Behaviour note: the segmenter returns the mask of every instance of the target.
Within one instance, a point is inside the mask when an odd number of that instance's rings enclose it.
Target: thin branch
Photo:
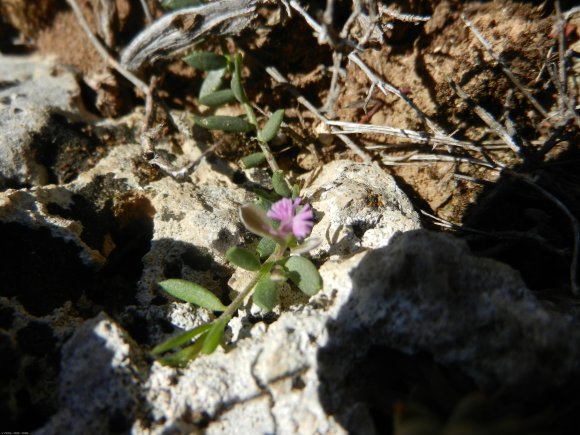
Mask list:
[[[461,18],[469,29],[476,37],[484,47],[488,53],[501,67],[504,73],[523,94],[543,117],[548,117],[548,112],[543,107],[531,94],[515,76],[500,56],[495,53],[491,45],[468,18],[462,13]]]
[[[449,83],[451,87],[461,99],[468,103],[472,109],[488,126],[495,133],[518,155],[522,155],[522,150],[520,146],[516,141],[500,123],[488,112],[480,106],[467,95],[459,85],[452,82]]]
[[[390,93],[395,95],[402,100],[412,109],[413,109],[422,122],[428,126],[434,133],[443,133],[443,129],[433,121],[429,119],[427,115],[420,109],[416,105],[412,100],[396,88],[380,79],[360,58],[356,53],[351,52],[347,58],[353,62],[365,73],[371,82],[371,87],[369,93],[371,94],[375,86],[379,88],[384,95],[388,96]]]
[[[484,231],[468,227],[454,223],[434,215],[423,210],[419,210],[421,214],[433,219],[434,223],[439,226],[445,228],[472,234],[499,239],[514,240],[531,240],[542,245],[542,246],[546,247],[548,243],[546,239],[538,235],[536,235],[530,232],[514,231]],[[553,252],[559,255],[563,254],[562,252],[556,249],[552,249]]]
[[[567,105],[567,78],[564,55],[565,51],[565,39],[564,30],[566,25],[561,12],[559,1],[555,0],[556,18],[556,25],[558,40],[558,51],[559,87],[559,101],[560,111],[562,115],[566,112]]]
[[[386,156],[382,156],[382,163],[389,166],[395,166],[408,164],[425,163],[437,163],[441,162],[454,163],[467,163],[482,166],[494,170],[500,170],[499,167],[486,161],[469,157],[448,155],[432,154],[424,154],[412,153],[404,157],[393,158]]]
[[[215,151],[221,144],[216,143],[204,150],[200,156],[183,167],[178,167],[173,165],[159,156],[156,156],[149,160],[149,163],[157,167],[166,174],[178,180],[182,180],[186,178],[207,155]]]
[[[135,75],[120,65],[120,63],[110,55],[108,51],[93,33],[84,16],[76,0],[67,0],[67,2],[75,14],[80,25],[97,51],[107,63],[129,81],[146,96],[149,94],[149,88],[145,82],[144,82]]]
[[[561,123],[565,123],[570,119],[574,119],[579,127],[580,125],[580,118],[578,115],[574,106],[575,99],[568,94],[568,76],[567,72],[568,55],[566,49],[566,38],[565,31],[567,23],[560,9],[560,1],[555,1],[556,17],[556,24],[558,40],[558,68],[559,86],[557,86],[559,93],[559,106],[562,119]]]
[[[265,70],[277,83],[288,85],[287,90],[294,95],[298,102],[308,109],[312,113],[323,123],[326,125],[330,125],[330,121],[311,103],[293,86],[287,80],[275,67],[270,66],[265,68]],[[337,137],[342,140],[345,145],[354,152],[365,162],[371,162],[372,160],[370,156],[366,153],[347,136],[338,132],[336,132]]]
[[[571,8],[571,9],[564,13],[564,18],[566,21],[568,20],[574,15],[578,13],[580,13],[580,6],[578,6]]]
[[[538,191],[546,197],[564,213],[570,222],[573,234],[573,249],[570,267],[570,281],[571,291],[576,295],[580,295],[580,289],[577,277],[579,252],[580,248],[580,224],[574,215],[565,204],[560,201],[557,197],[544,188],[539,185],[527,175],[518,173],[511,171],[506,171],[506,173],[515,178],[522,181]]]
[[[149,24],[153,22],[153,17],[150,10],[148,3],[147,5],[147,0],[140,0],[141,6],[143,10],[145,16],[146,24]]]
[[[487,155],[482,147],[466,141],[461,141],[448,136],[436,133],[432,134],[413,130],[399,128],[383,125],[373,125],[340,121],[328,121],[328,125],[341,128],[337,130],[337,134],[382,134],[397,137],[424,144],[441,145],[455,147]]]
[[[339,75],[340,77],[340,66],[342,62],[343,58],[343,54],[337,51],[333,51],[333,68],[331,81],[326,102],[323,111],[329,114],[330,117],[335,117],[335,112],[334,107],[339,96],[340,92]]]
[[[411,14],[401,13],[391,8],[381,5],[380,8],[380,13],[387,15],[390,17],[400,21],[417,23],[429,21],[431,18],[431,16],[423,16]]]

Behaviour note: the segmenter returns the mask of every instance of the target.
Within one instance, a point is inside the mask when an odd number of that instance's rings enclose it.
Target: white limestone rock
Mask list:
[[[84,114],[80,100],[80,88],[73,73],[55,64],[52,59],[30,58],[0,55],[0,131],[0,186],[5,185],[10,187],[42,185],[48,182],[47,168],[38,159],[38,155],[46,151],[39,146],[49,147],[48,142],[37,140],[50,123],[52,115],[57,114],[78,119]]]
[[[315,224],[311,236],[322,240],[322,244],[312,252],[314,256],[325,255],[348,255],[365,248],[376,248],[387,245],[391,237],[398,232],[421,228],[420,219],[409,200],[396,184],[394,179],[375,164],[366,164],[343,160],[332,162],[323,166],[319,173],[309,174],[304,179],[313,178],[313,182],[300,193],[312,204],[315,211]]]
[[[137,347],[123,330],[105,314],[101,314],[95,318],[89,320],[79,327],[62,349],[60,381],[60,405],[59,412],[51,418],[48,424],[35,433],[42,435],[70,433],[106,433],[127,431],[135,418],[140,400],[140,386],[145,377],[144,366],[139,354],[134,352]]]

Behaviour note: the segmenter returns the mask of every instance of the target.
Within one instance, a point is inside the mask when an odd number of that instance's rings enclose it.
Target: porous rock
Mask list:
[[[366,253],[356,268],[350,271],[344,269],[331,281],[327,280],[326,285],[352,287],[352,295],[337,317],[339,328],[333,341],[342,342],[355,324],[363,331],[372,331],[368,338],[372,344],[396,349],[411,354],[430,354],[438,362],[460,368],[466,373],[483,389],[493,390],[501,387],[505,391],[528,394],[540,393],[551,386],[561,385],[572,376],[580,372],[580,334],[577,323],[571,315],[556,311],[537,299],[522,280],[518,272],[506,265],[493,260],[474,256],[465,243],[449,235],[424,231],[411,231],[395,238],[389,246]],[[354,338],[350,338],[358,343],[365,338]]]
[[[375,433],[374,423],[365,404],[352,399],[350,387],[343,382],[346,376],[356,379],[353,368],[373,345],[387,346],[410,354],[429,353],[439,362],[452,365],[466,372],[484,389],[501,387],[514,391],[536,379],[543,386],[560,383],[578,370],[577,327],[567,318],[545,308],[525,286],[517,272],[498,262],[473,256],[466,245],[451,236],[419,230],[395,236],[387,247],[363,251],[347,258],[327,261],[320,270],[324,280],[324,289],[305,305],[292,307],[271,324],[255,323],[247,336],[208,356],[199,357],[181,371],[153,363],[147,378],[133,377],[134,370],[110,371],[118,357],[107,359],[103,366],[109,364],[109,385],[125,385],[119,394],[126,398],[127,416],[137,415],[130,429],[135,433],[194,433],[202,430],[206,433],[350,433]],[[127,367],[139,367],[139,348],[132,353],[126,349],[126,342],[119,342],[120,349],[111,351],[113,355],[123,355]],[[67,345],[65,355],[76,355],[85,347],[80,335]],[[61,411],[45,431],[61,419],[60,428],[74,416]],[[96,401],[94,394],[88,391],[78,401]],[[81,381],[62,372],[61,378]]]
[[[326,341],[325,315],[308,308],[296,312],[284,314],[267,329],[264,324],[256,325],[250,337],[240,341],[227,353],[221,352],[193,361],[176,380],[172,370],[154,365],[147,385],[149,405],[153,408],[151,425],[154,433],[163,433],[170,428],[190,422],[189,432],[206,425],[205,432],[210,434],[225,433],[345,433],[333,418],[327,415],[318,399],[317,361],[316,356],[318,347]],[[167,394],[158,394],[159,389]]]
[[[2,132],[0,136],[0,186],[7,185],[11,187],[41,185],[48,183],[47,169],[38,155],[47,151],[40,148],[51,146],[50,141],[37,140],[51,122],[51,116],[57,114],[69,117],[79,118],[81,114],[80,89],[73,73],[58,66],[49,59],[20,58],[0,55],[0,128]]]
[[[138,355],[133,352],[135,345],[127,334],[104,313],[82,324],[66,343],[61,352],[60,392],[60,406],[59,411],[44,428],[36,432],[40,434],[87,433],[104,433],[123,432],[129,429],[134,419],[139,402],[140,386],[145,374],[144,367]]]
[[[318,248],[312,251],[313,255],[344,255],[351,254],[365,248],[376,248],[387,245],[391,237],[398,232],[421,228],[420,220],[410,201],[397,185],[394,179],[375,164],[366,164],[343,160],[338,160],[324,165],[320,171],[306,176],[305,180],[312,180],[310,185],[300,193],[313,204],[316,224],[310,236],[319,238],[322,242]]]

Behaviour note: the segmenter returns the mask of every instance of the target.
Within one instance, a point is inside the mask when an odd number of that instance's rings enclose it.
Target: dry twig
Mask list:
[[[79,23],[96,50],[107,63],[129,81],[146,96],[149,94],[149,86],[131,72],[122,66],[117,60],[112,57],[103,45],[93,33],[84,16],[76,0],[67,0],[67,2],[75,14]]]
[[[578,269],[578,263],[580,247],[580,224],[574,215],[564,203],[560,201],[557,197],[534,181],[534,180],[525,174],[516,173],[512,171],[508,171],[509,175],[517,179],[522,181],[539,192],[548,199],[565,214],[570,223],[573,234],[573,244],[571,264],[569,270],[571,291],[576,295],[580,295],[580,290],[577,273]]]
[[[259,3],[254,0],[220,0],[198,6],[181,9],[163,16],[141,32],[122,53],[121,62],[128,69],[132,71],[139,71],[147,64],[151,64],[158,60],[174,57],[191,47],[195,40],[208,35],[219,35],[236,34],[248,27],[255,16]]]
[[[153,17],[150,10],[148,3],[147,5],[147,0],[140,0],[141,6],[143,10],[145,16],[146,24],[149,24],[153,22]]]
[[[513,152],[517,155],[522,155],[522,150],[520,144],[517,143],[515,137],[509,134],[507,130],[488,112],[472,100],[463,90],[459,85],[452,82],[449,83],[451,87],[463,101],[469,104],[472,109],[488,126],[494,133],[498,135]]]
[[[286,79],[276,68],[270,66],[265,68],[265,71],[277,82],[281,84],[288,85],[287,89],[294,95],[298,102],[308,109],[312,113],[323,123],[326,125],[330,125],[330,121],[311,103],[293,86]],[[372,160],[370,156],[366,153],[347,136],[338,132],[336,132],[337,137],[339,137],[347,147],[357,154],[364,162],[371,162]]]
[[[512,82],[524,95],[536,109],[544,118],[548,117],[548,112],[543,107],[531,94],[515,76],[500,55],[496,54],[491,44],[481,33],[469,19],[462,13],[461,18],[469,29],[484,47],[488,53],[501,67],[504,73]]]

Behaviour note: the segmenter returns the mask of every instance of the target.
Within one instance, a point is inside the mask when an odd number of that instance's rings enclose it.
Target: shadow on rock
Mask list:
[[[334,415],[350,433],[393,433],[393,420],[401,422],[408,414],[400,404],[407,401],[419,402],[434,414],[434,427],[441,429],[462,396],[476,389],[492,396],[503,408],[491,406],[491,413],[481,425],[487,429],[496,416],[512,417],[516,422],[511,433],[555,433],[566,433],[567,427],[578,427],[579,396],[576,391],[580,378],[580,333],[573,313],[552,310],[536,298],[513,269],[494,260],[474,256],[465,243],[449,235],[419,230],[397,235],[389,246],[368,252],[349,273],[352,289],[350,296],[329,328],[329,342],[319,353],[320,397],[327,413]]]
[[[103,313],[93,319],[86,321],[75,333],[62,349],[61,372],[59,378],[58,411],[44,427],[36,433],[41,434],[82,433],[128,433],[135,420],[138,407],[141,400],[140,391],[141,385],[147,378],[146,365],[136,351],[136,346],[126,332],[107,316]]]

